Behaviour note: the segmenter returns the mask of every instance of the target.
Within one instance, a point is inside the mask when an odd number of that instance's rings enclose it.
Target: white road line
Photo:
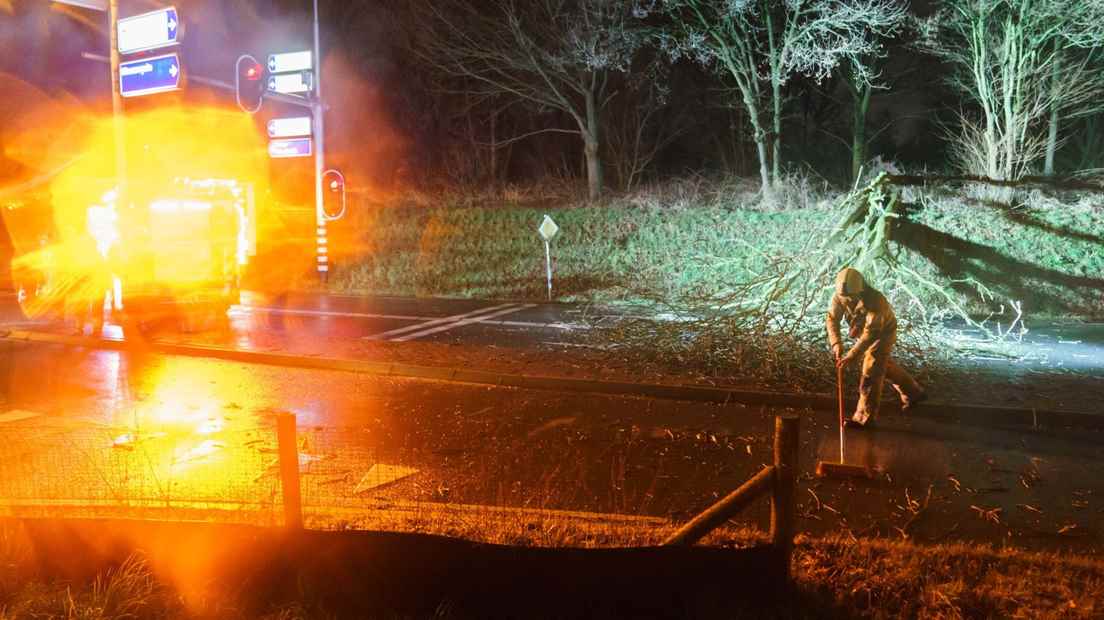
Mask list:
[[[485,320],[530,308],[537,304],[525,304],[519,306],[506,308],[493,313],[477,317],[456,321],[448,324],[419,331],[392,339],[393,341],[400,342],[414,339],[470,324],[483,322]]]
[[[442,317],[433,317],[406,315],[397,315],[332,311],[284,308],[278,308],[254,306],[238,305],[231,310],[232,313],[262,312],[266,313],[324,317],[357,318],[415,321],[428,321],[437,319]]]
[[[254,312],[321,317],[354,318],[412,321],[433,321],[442,317],[348,312],[266,307],[242,305],[236,305],[230,310],[231,314],[239,315]],[[588,328],[586,324],[558,322],[543,322],[499,320],[480,320],[479,323],[489,325],[515,327],[571,330]]]
[[[484,308],[466,313],[439,318],[414,325],[395,329],[364,337],[364,339],[375,340],[384,339],[433,326],[442,325],[450,325],[469,318],[480,315],[485,315],[499,309],[515,307],[517,304],[510,303]],[[490,314],[483,318],[491,318]]]
[[[571,330],[580,329],[588,329],[587,325],[575,323],[551,322],[537,322],[515,321],[505,320],[501,321],[495,320],[480,320],[478,324],[513,327],[537,328]]]
[[[36,412],[14,409],[0,415],[0,423],[7,423],[14,422],[31,418],[38,417],[43,414]]]

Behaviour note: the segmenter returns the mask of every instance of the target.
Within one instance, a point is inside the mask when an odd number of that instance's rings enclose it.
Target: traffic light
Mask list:
[[[253,57],[247,54],[239,57],[236,64],[235,86],[237,103],[242,110],[251,113],[255,113],[260,109],[265,90],[264,67]]]
[[[342,174],[337,169],[330,169],[323,172],[322,183],[322,208],[324,217],[329,220],[338,220],[344,215],[346,206],[346,194],[345,180]]]

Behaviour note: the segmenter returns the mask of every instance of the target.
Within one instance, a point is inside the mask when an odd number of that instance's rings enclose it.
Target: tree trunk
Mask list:
[[[758,135],[755,139],[758,157],[760,165],[760,173],[762,186],[762,190],[764,201],[769,202],[773,200],[773,192],[767,160],[768,157],[766,136],[762,135]]]
[[[1056,49],[1055,51],[1051,79],[1052,95],[1048,138],[1046,148],[1044,171],[1044,176],[1054,176],[1054,162],[1058,135],[1059,113],[1059,104],[1057,94],[1059,90],[1060,71],[1059,64],[1059,56]],[[1055,43],[1055,48],[1059,44]]]
[[[770,137],[771,143],[771,148],[770,157],[772,164],[771,181],[776,184],[779,183],[780,175],[780,158],[781,160],[780,148],[782,104],[780,79],[776,76],[772,81],[772,133]]]
[[[780,147],[781,125],[781,86],[782,70],[780,53],[776,48],[775,33],[773,25],[772,13],[769,6],[764,2],[764,14],[766,19],[769,48],[771,91],[771,135],[769,136],[770,146],[768,157],[771,162],[772,170],[770,180],[772,184],[778,183],[780,174]],[[784,20],[783,30],[788,28]]]
[[[599,112],[597,103],[593,93],[589,92],[586,95],[586,127],[583,132],[584,144],[584,151],[586,159],[588,190],[588,198],[593,201],[598,199],[601,195],[603,188],[602,168],[599,149]]]
[[[773,190],[769,168],[768,137],[760,122],[758,104],[749,97],[745,97],[745,105],[751,125],[758,158],[759,168],[761,178],[763,201],[768,202],[773,201]]]
[[[497,119],[498,113],[492,110],[490,118],[490,137],[491,141],[490,156],[490,177],[493,185],[497,186],[499,181],[498,174],[498,157],[497,124]]]
[[[862,167],[866,160],[866,138],[865,134],[866,124],[866,118],[868,111],[872,89],[870,85],[856,86],[853,91],[855,96],[854,105],[852,150],[852,169],[851,180],[853,185],[858,182]]]

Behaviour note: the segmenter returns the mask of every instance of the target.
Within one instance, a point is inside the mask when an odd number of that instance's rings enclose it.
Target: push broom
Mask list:
[[[843,367],[837,367],[837,394],[839,418],[839,443],[840,453],[839,462],[821,461],[817,464],[816,473],[818,477],[863,478],[873,478],[870,470],[864,466],[845,464],[845,422],[843,388]]]

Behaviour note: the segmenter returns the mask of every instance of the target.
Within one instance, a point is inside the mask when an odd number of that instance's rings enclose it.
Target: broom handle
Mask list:
[[[844,412],[843,389],[843,367],[837,367],[837,395],[839,414],[839,429],[840,461],[841,465],[845,461],[844,454]]]

